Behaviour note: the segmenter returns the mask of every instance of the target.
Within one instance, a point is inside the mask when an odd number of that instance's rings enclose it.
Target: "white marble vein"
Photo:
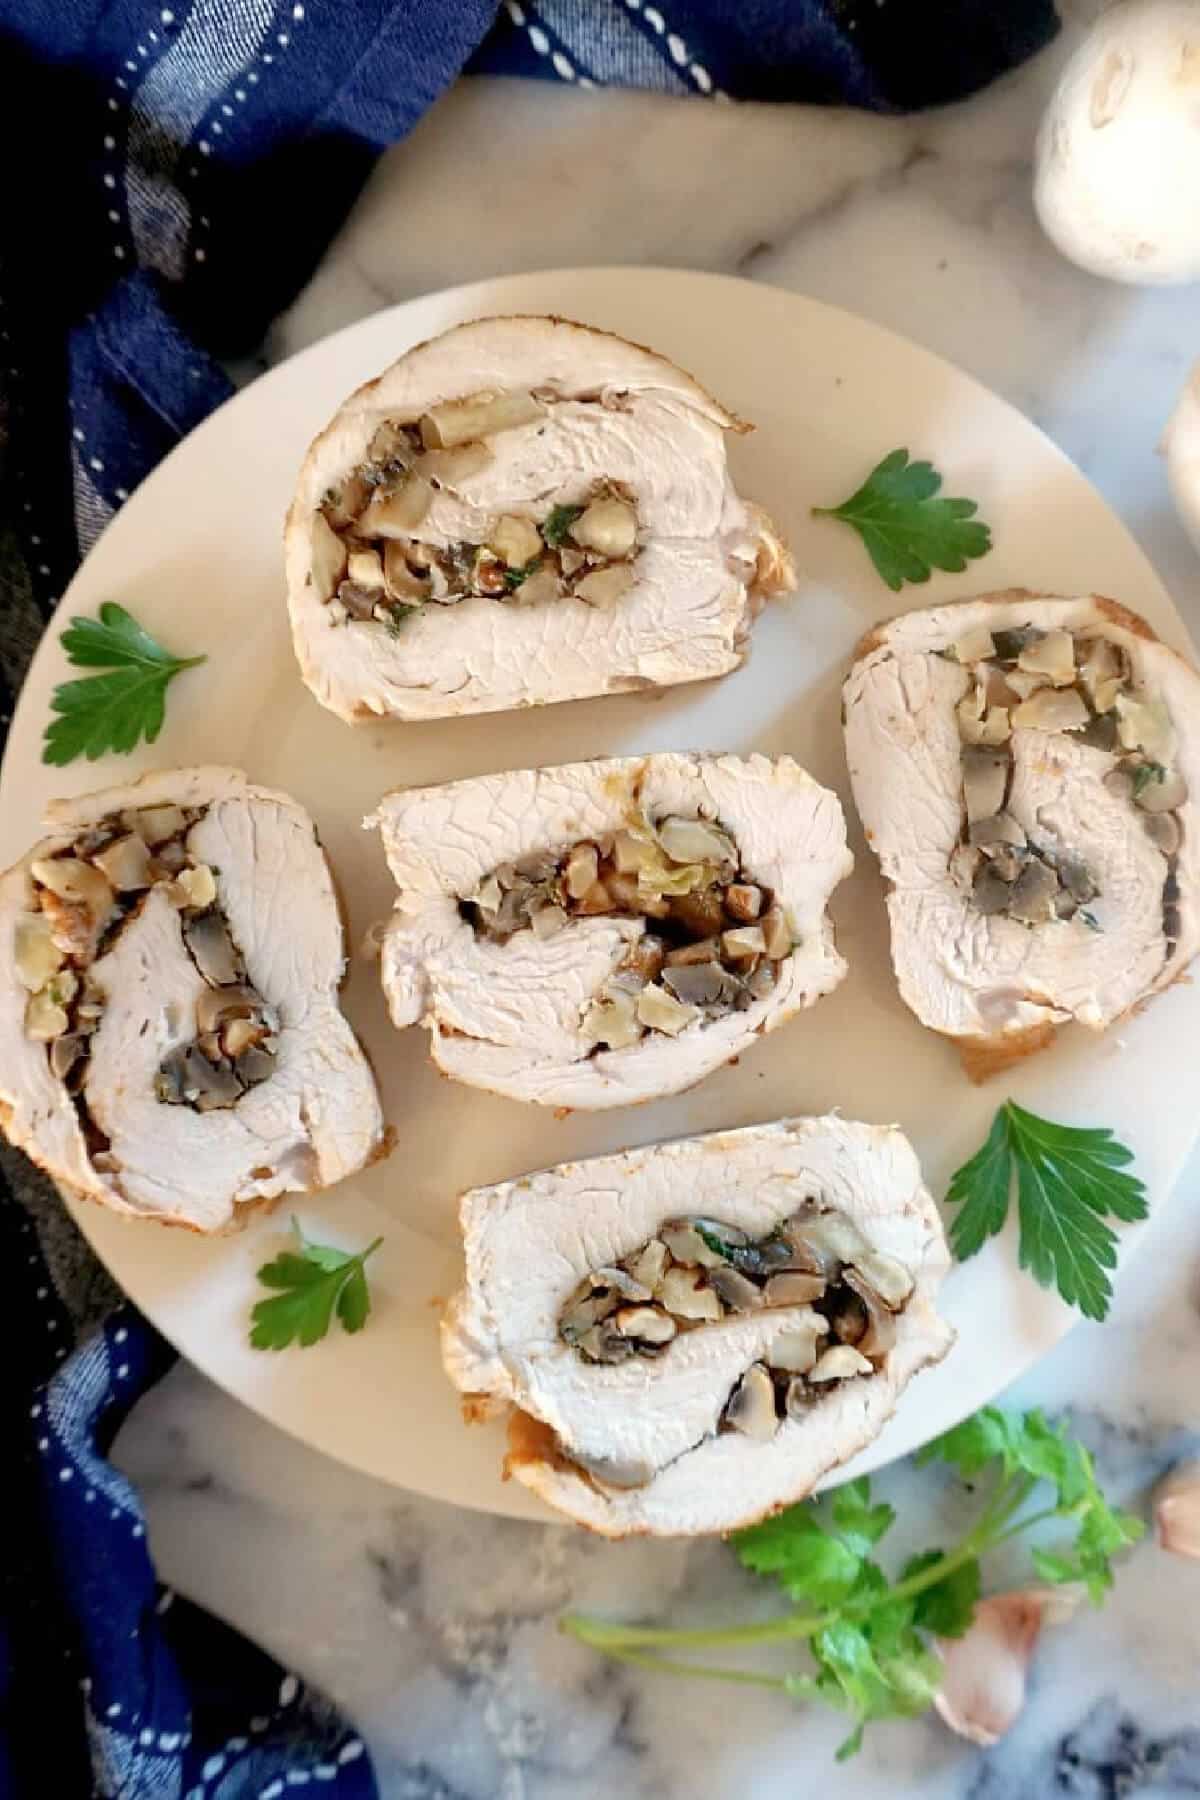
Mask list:
[[[919,1794],[929,1800],[1037,1800],[1054,1795],[1151,1800],[1200,1791],[1200,1570],[1145,1544],[1129,1559],[1110,1607],[1052,1632],[1042,1645],[1024,1718],[996,1751],[977,1752],[932,1721],[877,1729],[851,1769],[830,1764],[841,1723],[765,1694],[715,1689],[609,1667],[555,1632],[565,1607],[685,1621],[750,1614],[771,1604],[720,1545],[611,1545],[411,1499],[346,1471],[286,1439],[183,1367],[137,1410],[118,1452],[148,1499],[153,1547],[165,1577],[261,1641],[354,1712],[375,1753],[385,1800],[578,1800],[609,1793],[635,1800],[793,1800],[813,1786],[829,1800]],[[1170,512],[1156,440],[1200,337],[1194,290],[1140,292],[1106,286],[1066,265],[1039,235],[1029,201],[1029,159],[1036,120],[1063,47],[968,105],[914,120],[884,120],[797,108],[731,107],[495,81],[461,86],[382,165],[312,284],[274,334],[278,356],[395,299],[492,273],[578,263],[669,263],[742,273],[847,305],[947,355],[1029,412],[1084,468],[1142,539],[1197,628],[1197,564]],[[1078,1328],[1010,1398],[1072,1411],[1098,1454],[1105,1481],[1128,1504],[1141,1504],[1158,1473],[1193,1446],[1200,1378],[1200,1224],[1182,1217],[1168,1254],[1154,1241],[1126,1277],[1112,1321]],[[936,1541],[963,1502],[934,1477],[901,1468],[880,1482],[900,1508],[903,1544]]]

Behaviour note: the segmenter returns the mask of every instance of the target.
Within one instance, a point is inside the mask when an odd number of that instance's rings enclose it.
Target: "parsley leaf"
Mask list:
[[[733,1535],[729,1542],[743,1565],[757,1574],[774,1576],[790,1598],[820,1606],[835,1606],[849,1595],[859,1579],[862,1559],[838,1537],[825,1531],[813,1506],[801,1503]]]
[[[76,666],[106,669],[111,672],[59,684],[52,695],[51,708],[58,716],[45,729],[42,760],[47,764],[62,766],[82,755],[93,761],[107,752],[128,753],[143,738],[153,744],[163,724],[166,686],[181,671],[206,661],[204,655],[179,659],[166,650],[119,605],[111,601],[100,606],[98,619],[75,617],[61,636],[69,661]]]
[[[835,1490],[831,1503],[831,1515],[841,1541],[860,1557],[865,1557],[895,1523],[895,1510],[886,1503],[872,1504],[869,1479],[860,1477]]]
[[[1107,1315],[1112,1291],[1107,1271],[1115,1267],[1117,1238],[1107,1219],[1131,1222],[1147,1216],[1143,1182],[1124,1171],[1133,1154],[1106,1129],[1076,1128],[1049,1121],[1008,1100],[998,1111],[984,1146],[952,1176],[946,1199],[962,1207],[950,1225],[950,1240],[958,1260],[966,1260],[1004,1226],[1015,1174],[1019,1225],[1019,1263],[1044,1287],[1056,1287],[1064,1300],[1095,1320]]]
[[[905,583],[927,582],[933,569],[961,573],[969,559],[981,557],[991,548],[990,527],[974,518],[978,504],[970,499],[939,497],[943,477],[926,461],[910,462],[907,448],[898,448],[883,459],[856,492],[836,508],[813,507],[813,515],[837,518],[857,529],[880,577],[895,592]]]
[[[421,604],[411,604],[397,601],[387,604],[385,627],[390,636],[399,637],[405,624],[409,618],[422,610]]]
[[[527,564],[504,568],[503,578],[506,588],[509,592],[516,591],[537,568],[541,561],[541,553],[537,553]]]
[[[1135,799],[1142,794],[1151,781],[1162,783],[1166,778],[1166,769],[1162,764],[1152,761],[1147,761],[1136,765],[1133,771],[1132,792]]]
[[[914,1624],[942,1638],[956,1638],[964,1635],[970,1624],[980,1595],[982,1578],[979,1558],[973,1557],[953,1569],[937,1582],[919,1593],[914,1603]],[[947,1559],[941,1550],[933,1549],[911,1558],[901,1572],[902,1581],[936,1567]]]
[[[307,1239],[297,1221],[292,1220],[300,1246],[299,1251],[285,1251],[258,1269],[260,1284],[278,1291],[273,1297],[259,1301],[253,1308],[250,1341],[254,1348],[280,1350],[297,1341],[304,1348],[326,1336],[335,1313],[347,1332],[353,1333],[363,1329],[371,1310],[364,1264],[383,1240],[379,1237],[360,1253],[348,1252]]]
[[[543,539],[550,548],[558,548],[562,545],[574,522],[581,516],[585,509],[583,505],[560,505],[552,508],[540,528]]]

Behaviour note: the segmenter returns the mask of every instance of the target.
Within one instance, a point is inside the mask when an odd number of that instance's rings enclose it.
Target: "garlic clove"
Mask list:
[[[1200,1460],[1178,1464],[1157,1487],[1154,1497],[1154,1516],[1159,1547],[1171,1553],[1194,1559],[1200,1558]]]
[[[1013,1724],[1024,1706],[1027,1669],[1044,1625],[1064,1622],[1078,1607],[1080,1596],[1075,1589],[1046,1587],[1011,1591],[986,1598],[978,1603],[972,1623],[962,1638],[937,1641],[943,1664],[942,1682],[933,1706],[952,1731],[978,1745],[993,1746]]]

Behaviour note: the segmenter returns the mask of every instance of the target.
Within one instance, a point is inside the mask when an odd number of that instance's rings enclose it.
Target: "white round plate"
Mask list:
[[[893,612],[1018,583],[1057,594],[1100,590],[1140,610],[1171,644],[1189,648],[1180,618],[1134,540],[1068,460],[1020,414],[945,362],[857,317],[772,288],[704,274],[614,268],[513,276],[427,297],[375,315],[257,379],[180,445],[123,508],[79,571],[37,656],[18,708],[3,772],[0,867],[16,859],[37,834],[45,801],[174,765],[225,761],[292,793],[313,813],[348,904],[351,950],[393,899],[379,840],[359,823],[385,790],[515,767],[660,749],[788,752],[840,793],[852,820],[839,723],[839,685],[855,642],[878,619]],[[507,312],[553,312],[621,332],[673,357],[758,430],[730,447],[736,484],[777,519],[795,550],[801,588],[759,620],[747,666],[715,684],[439,723],[348,727],[318,706],[299,682],[288,633],[281,564],[281,524],[304,449],[346,394],[412,345],[466,319]],[[545,1518],[521,1485],[503,1482],[500,1426],[465,1426],[437,1355],[437,1305],[457,1284],[456,1196],[463,1189],[564,1160],[696,1131],[836,1108],[853,1117],[901,1124],[915,1143],[934,1193],[981,1140],[1006,1094],[1058,1120],[1111,1126],[1133,1150],[1157,1212],[1163,1211],[1200,1119],[1200,986],[1178,984],[1141,1016],[1102,1039],[1075,1028],[1006,1079],[973,1089],[949,1044],[922,1029],[899,1001],[890,966],[882,889],[874,861],[852,824],[857,872],[833,897],[838,939],[851,971],[838,991],[688,1095],[639,1108],[563,1118],[447,1082],[431,1068],[425,1032],[390,1028],[374,967],[354,957],[344,1004],[375,1065],[398,1146],[384,1164],[295,1208],[309,1234],[352,1247],[386,1235],[370,1269],[375,1308],[366,1331],[279,1354],[253,1352],[246,1338],[257,1265],[279,1247],[289,1211],[253,1221],[243,1236],[211,1242],[79,1206],[76,1219],[117,1280],[172,1342],[218,1383],[298,1438],[387,1481],[480,1509]],[[944,1307],[960,1336],[946,1362],[913,1383],[889,1429],[854,1465],[862,1472],[910,1450],[994,1394],[1062,1336],[1073,1315],[1019,1272],[1008,1234],[948,1279]],[[210,658],[172,686],[160,741],[132,756],[51,771],[39,762],[52,685],[68,674],[58,630],[115,598],[174,650]],[[809,516],[813,504],[838,504],[898,444],[936,463],[950,493],[973,496],[994,533],[994,550],[968,570],[892,596],[848,527]]]

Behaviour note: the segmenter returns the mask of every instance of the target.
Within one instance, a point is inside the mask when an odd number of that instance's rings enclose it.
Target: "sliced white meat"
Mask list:
[[[7,1136],[67,1189],[124,1213],[217,1233],[240,1224],[248,1204],[330,1186],[379,1153],[384,1132],[373,1076],[336,999],[344,968],[343,934],[329,868],[307,814],[288,796],[252,785],[236,770],[201,768],[165,772],[52,807],[47,822],[53,833],[0,879],[0,1113]],[[226,1107],[203,1112],[159,1099],[155,1082],[165,1058],[198,1038],[196,1002],[211,993],[184,941],[183,915],[163,881],[141,894],[86,972],[103,1000],[77,1100],[51,1071],[47,1043],[31,1040],[25,1028],[29,994],[17,970],[17,937],[34,893],[30,865],[68,847],[86,828],[122,810],[160,806],[205,809],[184,839],[193,865],[213,870],[217,905],[244,962],[246,980],[278,1021],[272,1072]]]
[[[981,1076],[1049,1042],[1057,1026],[1073,1019],[1099,1031],[1177,977],[1200,945],[1198,799],[1200,795],[1200,677],[1135,615],[1103,597],[1041,598],[1017,590],[900,616],[870,635],[849,674],[844,692],[847,756],[856,806],[887,883],[892,955],[902,996],[923,1023],[960,1041],[969,1071]],[[1025,628],[1070,632],[1077,641],[1107,638],[1128,656],[1132,687],[1165,705],[1173,736],[1172,764],[1189,796],[1174,812],[1182,840],[1170,858],[1150,834],[1145,812],[1107,782],[1123,752],[1090,747],[1072,732],[1015,727],[1008,742],[1013,771],[1006,809],[1029,839],[1057,858],[1083,861],[1098,891],[1076,915],[1030,926],[1004,914],[984,915],[949,866],[963,831],[962,743],[956,709],[974,683],[967,670],[945,652],[974,633]],[[1165,933],[1164,889],[1172,876],[1178,884],[1174,939]]]
[[[738,666],[758,603],[794,585],[789,558],[764,513],[739,499],[727,471],[724,434],[746,428],[670,361],[609,333],[551,318],[520,317],[476,320],[417,347],[349,398],[311,447],[299,478],[284,537],[294,643],[304,680],[320,702],[351,722],[381,716],[415,719],[447,717],[710,678]],[[381,424],[415,424],[432,406],[481,393],[533,392],[544,402],[536,419],[488,436],[484,467],[438,488],[412,536],[431,546],[487,543],[498,518],[514,514],[537,525],[556,507],[587,503],[601,484],[615,484],[637,511],[637,545],[627,592],[601,606],[565,594],[519,604],[473,597],[450,606],[427,602],[395,632],[379,621],[335,622],[313,534],[324,535],[320,504],[360,467]]]
[[[831,892],[852,868],[839,801],[789,758],[660,754],[498,774],[389,795],[366,824],[378,826],[400,895],[382,938],[381,977],[396,1027],[420,1023],[431,1032],[433,1059],[451,1077],[519,1099],[586,1110],[628,1104],[681,1091],[699,1081],[837,985],[846,972],[825,907]],[[656,1030],[621,1049],[598,1048],[583,1028],[589,1007],[647,927],[643,918],[579,917],[545,940],[526,927],[501,944],[478,935],[459,907],[499,865],[621,831],[639,810],[654,821],[671,815],[712,819],[735,839],[747,879],[770,889],[789,921],[794,943],[768,993],[743,1010],[695,1019],[674,1036]]]
[[[798,1499],[877,1435],[913,1373],[944,1355],[954,1336],[933,1305],[949,1260],[940,1224],[911,1146],[897,1129],[865,1125],[830,1116],[720,1132],[572,1164],[466,1194],[460,1208],[466,1259],[465,1288],[451,1301],[443,1327],[443,1357],[451,1380],[483,1410],[514,1408],[510,1472],[554,1506],[598,1532],[678,1535],[733,1530]],[[724,1318],[681,1333],[652,1359],[638,1357],[613,1365],[588,1361],[559,1334],[564,1306],[583,1277],[637,1251],[679,1214],[700,1215],[760,1239],[813,1200],[849,1218],[872,1249],[900,1263],[916,1285],[895,1319],[895,1340],[873,1373],[837,1383],[799,1418],[784,1417],[762,1442],[722,1426],[722,1414],[748,1367],[770,1359],[773,1345],[812,1317],[807,1306],[782,1306]]]

